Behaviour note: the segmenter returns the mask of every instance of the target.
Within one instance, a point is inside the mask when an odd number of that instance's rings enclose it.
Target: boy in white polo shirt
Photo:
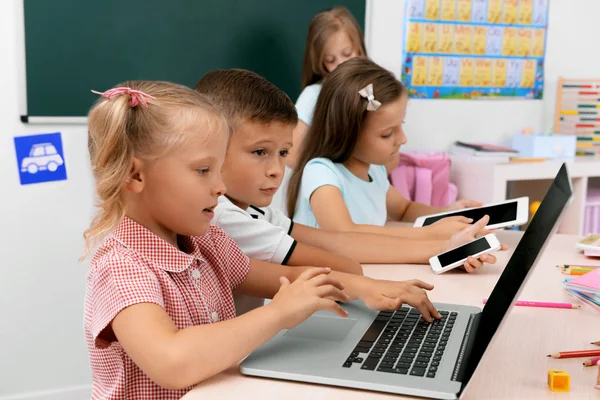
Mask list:
[[[294,223],[278,209],[269,206],[282,181],[284,169],[284,159],[292,145],[292,133],[297,121],[297,114],[293,103],[285,93],[265,79],[250,71],[234,69],[208,72],[196,85],[196,90],[210,97],[219,106],[230,121],[232,132],[222,173],[227,191],[220,199],[212,222],[228,233],[248,256],[266,261],[293,266],[325,266],[336,270],[361,274],[363,270],[355,260],[364,263],[427,263],[430,257],[474,239],[476,235],[483,234],[486,220],[459,230],[466,222],[455,219],[446,222],[445,229],[437,232],[444,239],[416,240],[368,233],[334,232],[317,229]],[[464,266],[468,273],[480,267],[485,263],[496,263],[493,255],[487,254],[478,259],[470,258]]]

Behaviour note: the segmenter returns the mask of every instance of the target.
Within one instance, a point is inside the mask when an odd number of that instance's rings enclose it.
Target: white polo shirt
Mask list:
[[[245,211],[234,204],[224,196],[220,196],[215,210],[215,214],[211,224],[218,226],[229,235],[247,256],[263,261],[285,265],[293,252],[297,242],[290,236],[294,223],[281,211],[273,207],[260,208],[251,206]],[[260,299],[241,295],[234,295],[237,316],[264,305],[264,299]]]
[[[235,242],[247,256],[264,261],[285,265],[297,242],[290,236],[293,226],[293,222],[279,210],[272,207],[260,208],[251,206],[245,211],[234,204],[225,196],[220,196],[214,217],[211,223],[219,227],[232,237]]]

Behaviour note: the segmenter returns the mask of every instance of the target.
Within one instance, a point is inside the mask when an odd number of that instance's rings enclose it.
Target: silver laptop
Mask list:
[[[350,314],[345,320],[325,311],[317,313],[296,327],[281,332],[251,354],[241,365],[241,373],[248,375],[322,384],[441,399],[457,399],[465,389],[495,333],[515,300],[572,194],[572,188],[566,165],[563,164],[493,290],[483,311],[477,307],[449,304],[434,304],[444,317],[430,324],[424,321],[415,308],[404,307],[394,312],[379,312],[368,309],[362,302],[352,302],[342,305]]]

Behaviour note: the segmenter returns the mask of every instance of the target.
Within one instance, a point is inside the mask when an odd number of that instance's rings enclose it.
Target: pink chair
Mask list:
[[[451,161],[450,157],[444,152],[409,152],[407,153],[400,153],[400,164],[389,176],[391,184],[404,196],[408,199],[428,205],[438,207],[444,207],[455,201],[457,197],[457,187],[449,181]]]

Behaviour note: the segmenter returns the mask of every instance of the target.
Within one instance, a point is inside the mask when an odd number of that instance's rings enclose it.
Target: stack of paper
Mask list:
[[[493,160],[497,162],[508,162],[511,156],[512,157],[518,156],[518,152],[513,148],[481,143],[468,143],[457,141],[452,145],[451,153],[455,155],[476,157],[474,158],[489,160]]]
[[[600,235],[594,234],[589,235],[576,244],[578,248],[584,251],[584,255],[590,257],[600,257]]]

